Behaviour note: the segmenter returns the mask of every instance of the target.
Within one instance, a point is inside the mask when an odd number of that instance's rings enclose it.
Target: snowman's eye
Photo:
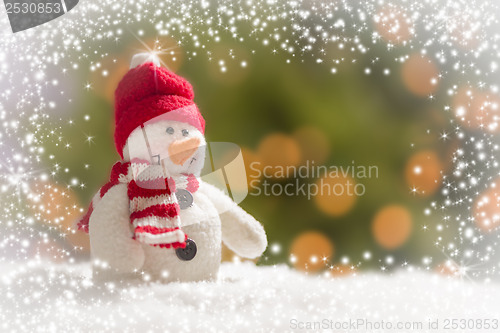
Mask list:
[[[189,135],[189,131],[187,129],[183,129],[182,131],[182,135],[185,137],[187,137]]]
[[[166,130],[167,133],[169,134],[173,134],[174,132],[174,128],[170,127],[169,126]]]

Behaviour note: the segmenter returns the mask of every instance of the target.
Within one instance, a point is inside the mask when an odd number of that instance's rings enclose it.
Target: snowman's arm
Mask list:
[[[247,258],[255,258],[261,255],[267,247],[267,238],[263,227],[256,219],[241,208],[222,191],[214,186],[204,182],[200,182],[200,189],[212,202],[216,208],[220,216],[222,228],[222,240],[227,246],[230,249],[240,256]]]
[[[127,186],[124,184],[118,184],[109,189],[106,194],[102,197],[93,211],[89,221],[89,231],[92,259],[107,263],[110,269],[123,273],[131,273],[141,268],[144,262],[144,252],[140,243],[132,238],[133,232],[130,225],[129,200],[127,193]]]

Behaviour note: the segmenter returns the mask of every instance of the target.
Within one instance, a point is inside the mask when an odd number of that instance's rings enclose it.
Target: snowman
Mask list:
[[[115,145],[122,159],[113,166],[109,182],[100,189],[93,198],[88,211],[78,224],[78,228],[89,233],[94,278],[100,280],[117,280],[147,278],[154,282],[216,280],[221,258],[221,242],[241,257],[258,258],[267,246],[266,234],[260,223],[242,209],[221,190],[201,180],[200,173],[204,165],[206,141],[204,136],[205,122],[193,100],[194,96],[192,87],[187,80],[160,66],[158,58],[150,54],[138,54],[133,57],[129,71],[121,80],[115,92]]]

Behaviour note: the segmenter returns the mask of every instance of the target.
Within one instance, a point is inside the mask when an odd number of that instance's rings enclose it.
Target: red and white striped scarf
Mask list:
[[[198,190],[199,184],[197,179],[193,174],[185,175],[175,178],[164,178],[161,169],[155,168],[145,163],[132,163],[119,161],[113,165],[109,182],[104,185],[94,197],[87,212],[78,223],[78,228],[88,233],[90,217],[94,208],[105,194],[115,185],[122,183],[127,184],[127,191],[130,204],[130,221],[134,228],[134,238],[149,245],[168,248],[185,248],[187,236],[180,228],[180,208],[175,195],[176,188],[183,188],[192,193]],[[103,220],[98,223],[105,223]]]

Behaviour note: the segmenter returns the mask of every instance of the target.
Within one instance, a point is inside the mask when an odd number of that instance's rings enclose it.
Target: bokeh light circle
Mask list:
[[[443,164],[435,151],[429,150],[425,150],[416,153],[410,157],[406,165],[405,172],[405,177],[407,185],[412,189],[412,192],[423,196],[428,196],[434,194],[441,185],[441,172],[443,168]]]
[[[354,190],[356,183],[351,177],[347,176],[331,177],[327,175],[317,180],[316,185],[320,189],[318,194],[313,198],[319,210],[328,215],[335,217],[344,215],[350,211],[354,206],[357,200],[357,197]],[[321,188],[325,188],[322,192]]]
[[[311,126],[304,126],[296,130],[293,135],[301,150],[302,156],[301,160],[301,164],[306,164],[308,161],[311,165],[314,162],[315,165],[319,165],[324,163],[328,157],[331,152],[331,146],[329,138],[319,129],[315,127]]]
[[[263,167],[270,167],[271,169],[269,173],[274,177],[279,178],[281,173],[279,169],[285,169],[290,166],[293,167],[297,166],[300,162],[301,158],[301,153],[300,148],[296,141],[291,137],[287,135],[279,133],[273,133],[264,138],[260,143],[257,150],[259,157],[263,164]]]
[[[296,237],[291,244],[289,253],[290,253],[292,263],[296,269],[306,271],[315,272],[325,268],[325,261],[324,259],[331,260],[334,254],[334,246],[332,241],[328,237],[321,233],[316,231],[309,231],[301,234]]]
[[[474,220],[476,224],[481,230],[486,231],[490,231],[494,229],[500,225],[500,189],[498,186],[500,180],[495,181],[491,187],[480,194],[478,196],[475,201],[473,208],[473,212]]]
[[[400,247],[407,241],[411,234],[412,226],[412,219],[408,210],[404,207],[397,205],[392,205],[382,208],[375,216],[372,223],[372,229],[373,235],[377,243],[385,249],[392,250]]]
[[[413,54],[403,63],[401,72],[403,83],[408,90],[417,96],[422,97],[426,97],[436,92],[438,87],[438,77],[439,73],[437,67],[430,58],[417,54]]]

